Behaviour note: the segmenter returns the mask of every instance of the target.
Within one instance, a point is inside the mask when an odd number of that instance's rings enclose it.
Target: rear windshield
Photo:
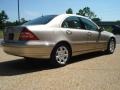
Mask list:
[[[51,20],[57,16],[58,15],[45,15],[47,16],[42,16],[33,20],[31,20],[24,24],[25,25],[37,25],[46,24],[51,21]]]

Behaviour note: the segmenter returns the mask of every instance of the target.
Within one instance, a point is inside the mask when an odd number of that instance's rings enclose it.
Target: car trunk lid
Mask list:
[[[7,27],[4,31],[4,41],[7,42],[14,42],[19,40],[20,33],[24,27],[19,26],[15,27],[11,26],[13,27]]]

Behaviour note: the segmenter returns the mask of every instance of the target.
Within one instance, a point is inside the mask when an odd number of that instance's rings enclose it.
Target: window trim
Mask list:
[[[82,19],[87,20],[93,24],[96,28],[96,30],[94,29],[89,29],[85,28],[85,30],[96,31],[98,31],[99,28],[98,27],[94,22],[88,19],[83,17],[79,17],[81,22],[84,24],[85,27],[85,23],[82,21]]]
[[[78,16],[70,16],[66,18],[62,21],[62,22],[60,26],[61,26],[61,28],[65,28],[65,27],[63,27],[63,24],[68,18],[73,17],[77,18],[78,19],[80,24],[81,24],[81,21]],[[74,28],[66,27],[67,28],[72,29],[83,29],[81,27],[79,28]],[[84,28],[83,30],[85,30]]]

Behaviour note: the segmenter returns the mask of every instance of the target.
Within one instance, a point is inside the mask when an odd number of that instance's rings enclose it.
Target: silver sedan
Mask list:
[[[70,60],[71,56],[82,54],[90,52],[101,51],[107,52],[107,53],[111,54],[114,52],[116,45],[116,41],[115,37],[112,33],[105,31],[94,23],[93,21],[85,17],[77,15],[69,14],[64,14],[60,15],[48,15],[40,17],[36,19],[30,21],[20,26],[14,27],[8,27],[4,32],[4,40],[2,43],[3,47],[5,52],[9,54],[24,57],[25,59],[34,58],[50,58],[52,64],[59,66],[63,66]]]

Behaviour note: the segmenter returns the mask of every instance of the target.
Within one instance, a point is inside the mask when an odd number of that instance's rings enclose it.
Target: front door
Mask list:
[[[88,49],[94,50],[95,49],[98,47],[98,43],[100,39],[100,32],[98,30],[98,26],[90,20],[85,18],[80,18],[80,19],[83,23],[85,26],[85,28],[87,32],[87,37]]]

